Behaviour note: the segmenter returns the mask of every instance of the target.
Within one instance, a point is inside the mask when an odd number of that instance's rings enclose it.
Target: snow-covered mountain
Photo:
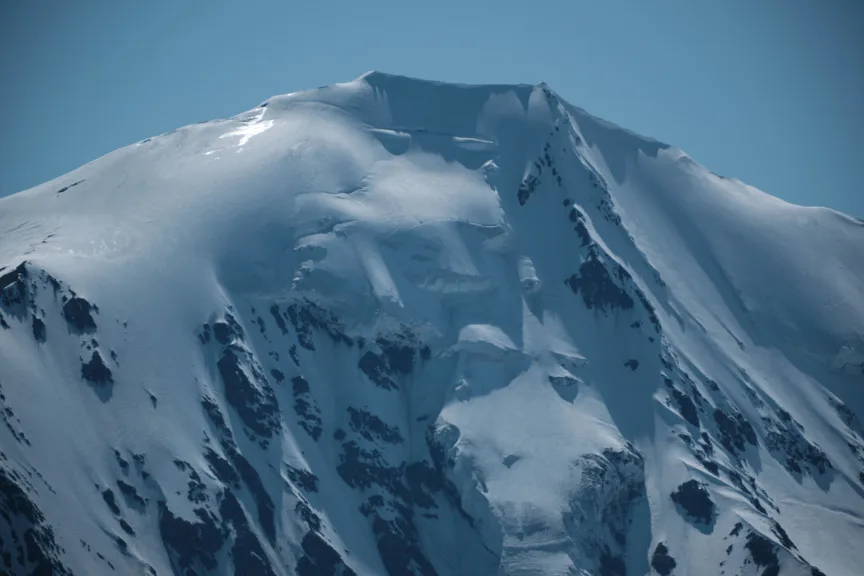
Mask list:
[[[0,564],[5,574],[472,575],[853,575],[864,563],[864,223],[827,209],[797,207],[704,169],[681,151],[610,125],[565,102],[546,86],[461,86],[371,73],[351,82],[278,97],[232,119],[194,125],[120,149],[52,182],[0,200]]]

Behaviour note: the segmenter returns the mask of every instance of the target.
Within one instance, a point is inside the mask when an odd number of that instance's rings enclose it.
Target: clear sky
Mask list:
[[[563,0],[559,1],[403,0],[146,0],[0,0],[0,197],[53,178],[118,147],[193,122],[232,115],[255,106],[271,95],[349,80],[371,69],[432,79],[472,83],[534,83],[545,81],[566,99],[600,117],[681,148],[714,172],[738,178],[795,203],[827,206],[864,218],[864,0]]]

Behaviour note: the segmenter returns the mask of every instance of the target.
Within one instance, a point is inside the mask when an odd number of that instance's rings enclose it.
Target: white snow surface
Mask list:
[[[53,181],[0,200],[0,399],[3,484],[0,547],[11,555],[0,571],[25,574],[40,562],[79,574],[471,574],[684,575],[859,574],[864,553],[864,223],[831,210],[794,206],[735,180],[716,176],[676,148],[630,133],[566,103],[546,86],[470,86],[436,83],[372,72],[350,82],[277,97],[233,118],[189,126],[122,148]],[[41,535],[45,559],[25,558],[27,532]],[[40,511],[41,519],[19,512],[22,496]],[[75,319],[73,299],[96,326]]]

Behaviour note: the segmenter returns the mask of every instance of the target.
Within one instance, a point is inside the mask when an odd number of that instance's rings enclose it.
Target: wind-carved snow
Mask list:
[[[262,108],[248,115],[244,118],[239,118],[240,126],[236,129],[222,135],[220,138],[227,138],[240,137],[235,146],[239,149],[246,145],[252,138],[272,128],[274,120],[263,120],[266,112],[266,108]]]
[[[528,293],[533,293],[539,290],[541,285],[539,278],[537,278],[536,271],[530,257],[521,257],[519,263],[519,270],[520,282],[524,290]]]
[[[479,325],[475,324],[466,326],[460,331],[458,339],[457,350],[478,353],[488,353],[503,354],[517,350],[517,348],[506,334],[499,327],[488,325]]]
[[[678,150],[620,129],[566,103],[547,86],[461,86],[372,73],[351,82],[278,97],[232,119],[189,126],[121,149],[58,179],[0,202],[0,571],[103,574],[568,574],[618,576],[637,574],[853,574],[864,560],[860,546],[864,512],[864,397],[861,393],[864,341],[864,225],[830,210],[795,207],[705,169]]]
[[[833,371],[864,374],[864,353],[860,352],[849,346],[844,346],[831,358],[830,365]]]

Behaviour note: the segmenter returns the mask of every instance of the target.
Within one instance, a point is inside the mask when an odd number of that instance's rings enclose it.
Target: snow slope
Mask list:
[[[546,86],[460,86],[371,73],[351,82],[278,97],[234,118],[189,126],[115,151],[61,178],[0,200],[0,487],[0,570],[12,574],[307,574],[852,575],[864,561],[864,258],[864,223],[830,210],[794,206],[706,170],[679,150],[610,125],[563,101]]]

